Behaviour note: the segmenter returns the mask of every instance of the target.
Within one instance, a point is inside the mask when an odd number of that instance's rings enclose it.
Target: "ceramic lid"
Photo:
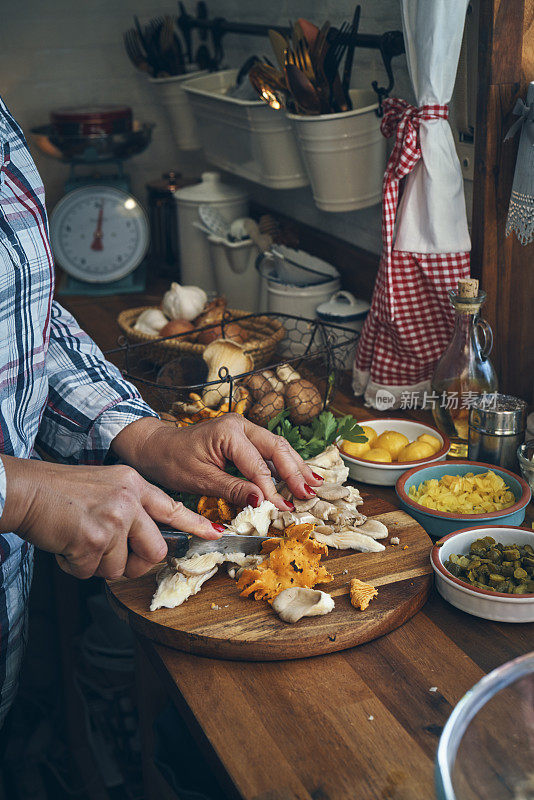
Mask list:
[[[201,182],[194,185],[179,189],[174,193],[177,201],[191,202],[197,204],[201,204],[205,203],[209,204],[242,201],[248,201],[248,196],[247,192],[237,187],[223,183],[220,174],[216,172],[204,172],[201,177]]]
[[[317,315],[321,318],[332,320],[345,321],[350,321],[363,318],[368,312],[370,308],[370,304],[363,300],[355,298],[350,292],[344,291],[339,291],[332,296],[329,300],[319,305],[316,310]]]

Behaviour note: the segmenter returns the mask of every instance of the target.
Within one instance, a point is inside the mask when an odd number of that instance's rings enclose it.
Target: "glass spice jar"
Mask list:
[[[437,395],[433,410],[434,419],[439,429],[451,439],[450,457],[466,458],[468,451],[468,426],[469,410],[474,401],[482,395],[495,393],[498,388],[498,380],[494,369],[488,357],[493,345],[492,331],[488,323],[480,317],[480,310],[486,298],[486,293],[478,288],[478,279],[463,279],[458,282],[458,292],[450,291],[449,295],[455,311],[455,324],[452,338],[442,355],[435,369],[431,382],[433,395]]]

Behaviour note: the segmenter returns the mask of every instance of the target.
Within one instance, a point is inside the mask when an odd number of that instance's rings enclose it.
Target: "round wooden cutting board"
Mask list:
[[[315,587],[329,592],[335,599],[335,610],[324,616],[304,618],[294,625],[282,622],[267,602],[240,597],[234,580],[229,578],[223,566],[215,576],[204,584],[200,592],[178,607],[150,612],[149,607],[155,588],[155,574],[159,567],[137,580],[121,579],[108,583],[108,595],[115,610],[133,629],[153,640],[182,651],[215,658],[245,660],[279,660],[308,657],[346,649],[381,636],[400,626],[420,609],[426,600],[433,579],[429,555],[433,543],[424,530],[408,515],[381,499],[364,495],[362,510],[368,517],[379,519],[387,525],[391,537],[399,536],[400,544],[394,546],[384,539],[386,550],[375,554],[333,550],[322,560],[334,578],[333,582]],[[348,596],[349,580],[354,577],[373,583],[378,589],[378,595],[364,612],[352,607]]]

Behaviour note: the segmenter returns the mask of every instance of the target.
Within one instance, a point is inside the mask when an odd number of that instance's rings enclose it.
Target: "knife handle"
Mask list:
[[[168,556],[179,558],[185,556],[189,549],[189,545],[192,535],[182,532],[161,531],[162,536],[167,544],[168,548]]]

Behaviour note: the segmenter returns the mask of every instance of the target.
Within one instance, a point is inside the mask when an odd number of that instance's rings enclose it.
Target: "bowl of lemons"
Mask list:
[[[341,455],[349,470],[350,477],[354,480],[376,485],[394,485],[402,474],[413,467],[427,464],[445,459],[450,447],[448,438],[432,426],[406,419],[387,418],[362,421],[361,425],[367,438],[367,442],[355,443],[340,439],[337,443]]]

